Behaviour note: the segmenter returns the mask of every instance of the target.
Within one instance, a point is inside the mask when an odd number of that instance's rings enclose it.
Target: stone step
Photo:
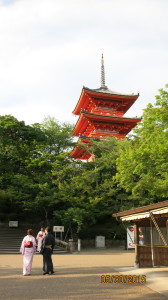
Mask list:
[[[12,228],[0,226],[0,254],[15,254],[19,253],[20,248],[22,240],[26,235],[27,229],[23,228]],[[54,250],[54,254],[61,253],[67,253],[67,251],[66,249],[62,247],[56,246]],[[34,229],[33,232],[33,236],[36,237],[39,230],[40,229]]]

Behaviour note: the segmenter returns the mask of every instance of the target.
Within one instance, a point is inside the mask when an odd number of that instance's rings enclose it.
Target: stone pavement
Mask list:
[[[124,268],[116,268],[116,272],[117,271],[124,275],[128,274],[137,276],[140,275],[140,276],[145,275],[146,277],[146,286],[147,286],[153,290],[158,292],[163,295],[165,295],[168,299],[168,267],[164,267],[146,268],[126,267]]]
[[[34,256],[32,272],[32,276],[22,276],[22,255],[0,255],[0,299],[3,300],[53,300],[82,300],[123,299],[137,299],[162,300],[166,299],[167,278],[168,268],[161,269],[157,278],[152,274],[156,273],[154,269],[147,270],[133,268],[134,262],[134,254],[132,251],[114,250],[109,249],[96,251],[83,251],[79,253],[59,255],[53,255],[54,266],[56,271],[54,275],[42,276],[42,256],[38,254]],[[117,282],[118,278],[122,278],[122,276],[131,274],[139,276],[146,275],[147,283],[121,283]],[[156,292],[155,285],[159,278],[165,282],[163,286],[163,291]],[[102,279],[101,275],[111,275],[105,279],[110,279],[108,283],[101,283]],[[154,285],[149,285],[153,282]]]

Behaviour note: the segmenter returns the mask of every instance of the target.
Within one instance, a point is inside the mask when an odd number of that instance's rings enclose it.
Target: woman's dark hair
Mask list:
[[[48,233],[51,232],[51,228],[50,227],[46,227],[45,229]]]
[[[33,232],[32,229],[28,229],[27,232],[28,235],[32,235]]]

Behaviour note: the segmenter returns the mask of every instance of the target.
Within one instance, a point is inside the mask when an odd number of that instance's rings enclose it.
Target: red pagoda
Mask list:
[[[141,118],[130,118],[124,117],[124,115],[137,99],[140,94],[124,94],[118,93],[108,89],[105,84],[104,60],[102,54],[101,75],[101,87],[98,89],[91,89],[83,87],[80,97],[76,106],[73,112],[76,115],[80,115],[74,129],[72,135],[79,136],[77,146],[73,150],[71,154],[72,158],[83,160],[89,160],[93,154],[86,151],[81,143],[86,143],[89,145],[93,138],[103,139],[107,137],[114,137],[118,139],[125,139],[126,135],[141,121]]]

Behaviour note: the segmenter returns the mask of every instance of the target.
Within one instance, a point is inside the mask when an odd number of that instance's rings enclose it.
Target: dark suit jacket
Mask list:
[[[42,246],[41,253],[43,253],[45,248],[45,246],[47,246],[51,245],[52,251],[53,251],[55,244],[55,240],[54,236],[50,233],[46,234],[42,242]]]

